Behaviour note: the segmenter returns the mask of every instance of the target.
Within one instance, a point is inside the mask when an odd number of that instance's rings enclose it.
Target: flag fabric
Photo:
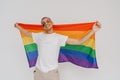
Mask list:
[[[87,68],[95,68],[97,69],[98,67],[96,58],[95,41],[95,34],[93,34],[89,39],[80,45],[74,45],[66,44],[66,46],[60,48],[59,57],[58,61],[60,62],[58,63],[65,62],[70,62],[76,65]],[[53,25],[54,30],[56,33],[65,35],[71,38],[77,39],[82,38],[90,32],[92,28],[95,23],[96,22],[87,22],[89,23],[85,23],[69,24],[65,24]],[[25,35],[21,32],[19,33],[21,33],[21,37],[23,41],[24,46],[27,58],[29,65],[29,67],[31,67],[35,66],[37,61],[38,55],[38,50],[37,45],[34,41],[32,37],[29,37]],[[19,23],[19,27],[20,26],[25,29],[31,32],[32,32],[36,33],[44,31],[43,30],[42,25],[34,24],[27,24]]]

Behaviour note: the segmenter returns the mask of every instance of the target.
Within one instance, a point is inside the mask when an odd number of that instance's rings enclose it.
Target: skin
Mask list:
[[[96,21],[96,22],[93,26],[92,30],[84,37],[79,39],[68,38],[66,42],[68,44],[79,45],[86,41],[88,39],[96,32],[99,30],[100,30],[101,26],[100,22]],[[53,24],[52,20],[49,18],[46,17],[42,19],[41,22],[41,23],[46,34],[49,34],[54,33]],[[31,32],[28,31],[19,26],[18,23],[15,23],[15,27],[26,35],[30,37],[32,37],[32,36]]]

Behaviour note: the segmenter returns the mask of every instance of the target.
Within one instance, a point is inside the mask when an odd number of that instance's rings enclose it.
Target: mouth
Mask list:
[[[52,24],[51,26],[51,24],[46,24],[45,26],[44,24],[44,29],[48,29],[47,30],[51,29]]]
[[[50,24],[46,24],[46,25],[43,26],[47,28],[50,27]]]

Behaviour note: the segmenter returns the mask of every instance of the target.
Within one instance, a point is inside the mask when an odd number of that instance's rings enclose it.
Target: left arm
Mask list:
[[[101,26],[100,22],[97,21],[93,26],[92,30],[84,37],[80,39],[78,39],[68,38],[66,42],[68,44],[79,45],[86,41],[88,39],[96,32],[101,28]]]

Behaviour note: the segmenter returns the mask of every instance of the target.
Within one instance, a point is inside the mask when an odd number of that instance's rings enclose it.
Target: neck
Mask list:
[[[54,30],[52,29],[48,30],[46,30],[45,33],[50,34],[54,33]]]

